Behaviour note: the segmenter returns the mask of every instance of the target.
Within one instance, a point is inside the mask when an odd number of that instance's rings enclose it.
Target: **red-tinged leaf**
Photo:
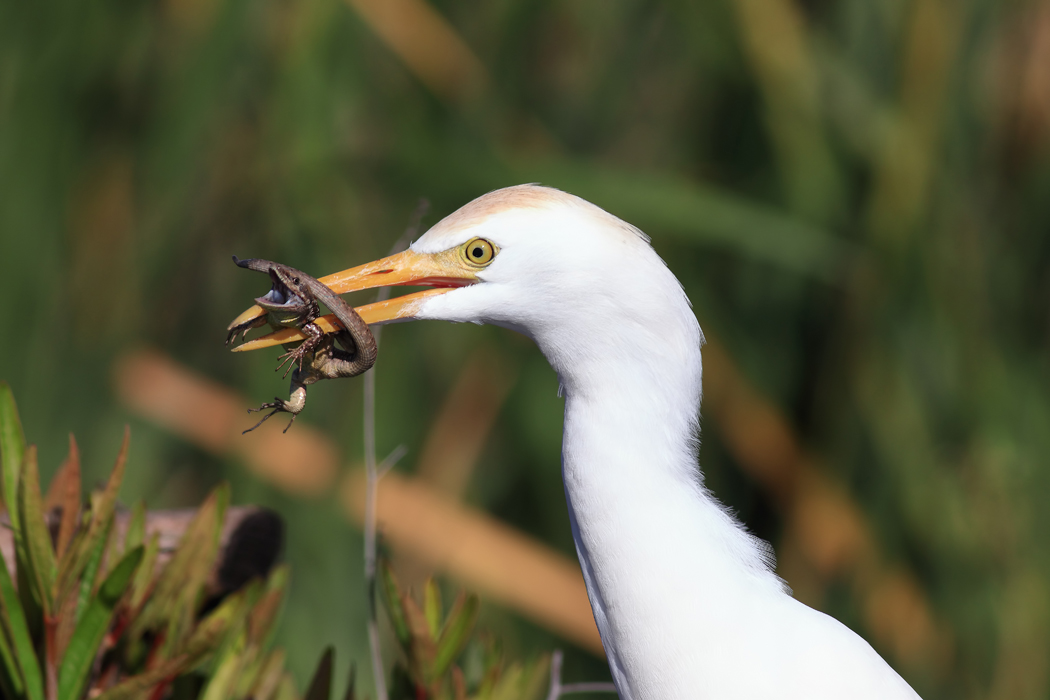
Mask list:
[[[436,650],[435,640],[430,636],[429,626],[422,610],[409,594],[403,594],[401,598],[402,606],[411,636],[411,641],[407,651],[410,665],[414,672],[416,681],[429,685],[433,676],[432,671]]]
[[[288,568],[285,564],[275,568],[268,578],[263,594],[252,609],[249,619],[248,636],[249,643],[263,646],[267,643],[286,591],[288,579]]]
[[[54,632],[55,658],[62,660],[76,626],[78,600],[77,596],[68,596],[62,601],[56,601],[57,619],[57,625]]]
[[[69,434],[69,453],[50,484],[44,502],[45,512],[49,513],[58,508],[61,514],[56,548],[56,558],[61,559],[72,540],[80,519],[81,495],[81,474],[79,450],[74,436]]]
[[[58,588],[57,598],[63,597],[75,586],[84,569],[95,554],[101,540],[105,546],[110,522],[115,512],[118,493],[125,473],[130,436],[130,428],[125,426],[124,438],[113,469],[102,493],[92,498],[92,511],[86,534],[80,541],[66,567],[60,567],[57,584]]]
[[[34,589],[34,598],[40,603],[45,617],[50,617],[54,609],[53,586],[56,573],[55,559],[50,535],[45,517],[40,489],[36,445],[29,447],[24,453],[22,474],[20,475],[18,507],[29,568],[29,580]]]
[[[142,673],[123,680],[98,696],[95,700],[138,700],[176,676],[192,668],[200,660],[192,658],[188,655],[181,656],[161,662],[156,666]]]
[[[25,449],[25,438],[15,401],[9,385],[5,382],[0,382],[0,467],[2,471],[3,495],[5,506],[10,516],[12,529],[18,534],[17,503],[18,481]]]
[[[466,682],[462,670],[458,667],[453,667],[451,674],[453,690],[453,696],[454,700],[467,700]]]
[[[285,653],[283,649],[277,649],[270,653],[265,661],[254,686],[247,695],[255,700],[272,700],[276,692],[281,679],[284,674]]]

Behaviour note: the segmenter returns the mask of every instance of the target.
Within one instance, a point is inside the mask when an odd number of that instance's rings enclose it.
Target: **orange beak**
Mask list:
[[[336,294],[341,294],[373,288],[395,286],[428,286],[434,288],[366,305],[355,309],[369,325],[411,318],[424,299],[477,282],[476,273],[461,259],[458,248],[433,254],[422,254],[409,250],[369,263],[323,277],[318,279]],[[284,328],[234,347],[233,352],[253,350],[306,339],[305,335],[296,328]],[[268,312],[256,305],[239,315],[229,326],[229,330],[263,316]],[[315,322],[326,334],[342,330],[342,325],[332,314],[318,318]]]

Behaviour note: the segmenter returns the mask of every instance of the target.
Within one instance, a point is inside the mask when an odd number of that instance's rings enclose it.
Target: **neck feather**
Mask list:
[[[652,353],[642,368],[629,359],[619,366],[605,357],[599,375],[576,366],[574,372],[560,372],[566,392],[563,474],[574,537],[598,626],[622,697],[648,697],[629,688],[660,687],[663,679],[676,677],[672,666],[678,652],[673,640],[705,638],[716,648],[718,641],[739,633],[739,611],[749,609],[756,596],[781,595],[784,584],[771,572],[768,546],[747,533],[704,487],[696,460],[697,419],[700,399],[700,354],[698,341],[691,352]]]

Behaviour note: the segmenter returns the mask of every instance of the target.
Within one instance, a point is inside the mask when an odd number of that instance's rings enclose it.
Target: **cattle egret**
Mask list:
[[[337,294],[395,284],[435,288],[358,309],[368,323],[425,319],[500,325],[532,338],[557,373],[565,398],[562,469],[572,532],[592,608],[619,695],[624,700],[759,700],[900,700],[919,696],[862,638],[836,620],[795,600],[773,570],[769,546],[748,533],[705,487],[697,462],[703,335],[681,285],[638,229],[578,197],[551,188],[525,184],[495,191],[474,200],[438,223],[404,252],[320,279]],[[245,349],[294,340],[294,328],[246,344]],[[264,312],[257,308],[244,313],[235,324]]]

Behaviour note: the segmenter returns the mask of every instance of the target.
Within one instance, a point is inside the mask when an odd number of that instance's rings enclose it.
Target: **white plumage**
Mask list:
[[[500,252],[472,285],[421,301],[413,318],[499,324],[532,337],[557,373],[565,393],[563,475],[575,542],[592,606],[620,697],[626,700],[718,699],[892,700],[919,697],[864,640],[836,620],[797,602],[770,568],[769,547],[746,532],[703,486],[696,458],[701,387],[701,331],[680,284],[638,230],[582,199],[551,189],[523,185],[485,195],[435,226],[412,246],[414,253],[440,253],[480,236],[496,244]]]

